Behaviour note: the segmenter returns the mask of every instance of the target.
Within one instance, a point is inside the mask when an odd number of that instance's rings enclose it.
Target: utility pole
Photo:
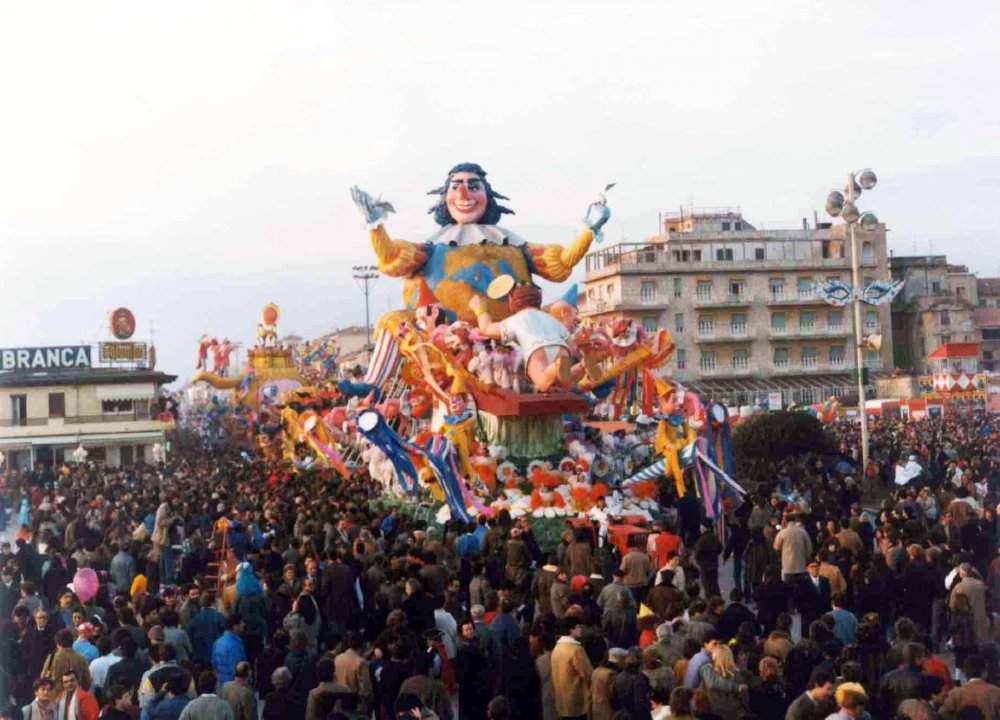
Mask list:
[[[370,297],[371,287],[380,275],[376,266],[364,265],[352,266],[353,277],[362,289],[364,294],[365,300],[366,340],[365,350],[371,351],[372,347],[370,312]]]

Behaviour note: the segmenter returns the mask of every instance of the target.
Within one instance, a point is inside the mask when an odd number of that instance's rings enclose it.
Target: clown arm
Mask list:
[[[478,329],[481,334],[488,338],[496,340],[503,340],[503,331],[501,322],[493,322],[489,314],[486,310],[486,303],[479,295],[473,295],[469,302],[469,307],[476,315]]]
[[[554,282],[562,282],[568,279],[573,268],[582,259],[589,249],[595,237],[594,232],[588,228],[583,231],[572,243],[564,247],[556,244],[546,245],[538,245],[527,243],[524,247],[530,270],[544,279]]]
[[[418,244],[406,241],[391,239],[381,223],[369,230],[372,248],[376,256],[379,271],[386,275],[394,277],[407,277],[419,270],[426,263],[427,255],[423,248]]]

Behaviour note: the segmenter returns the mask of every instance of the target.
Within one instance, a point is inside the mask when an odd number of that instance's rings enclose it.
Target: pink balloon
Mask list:
[[[99,585],[99,580],[97,575],[93,569],[89,568],[82,568],[76,572],[70,586],[81,602],[86,603],[96,595]]]

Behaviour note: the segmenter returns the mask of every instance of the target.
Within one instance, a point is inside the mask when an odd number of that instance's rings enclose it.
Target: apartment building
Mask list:
[[[955,343],[979,343],[981,339],[978,321],[985,318],[979,317],[979,283],[966,266],[949,264],[945,255],[926,255],[922,256],[893,256],[888,260],[893,278],[905,280],[904,287],[892,304],[893,352],[896,366],[923,375],[939,371],[929,356],[944,345]]]
[[[831,307],[813,293],[812,283],[834,278],[851,283],[850,241],[844,226],[804,221],[801,229],[761,230],[748,223],[739,208],[697,208],[662,214],[661,233],[640,243],[622,243],[591,252],[585,259],[585,289],[580,306],[582,318],[629,316],[649,331],[664,327],[671,332],[677,348],[666,374],[703,394],[738,404],[754,404],[781,392],[782,404],[817,402],[832,394],[845,399],[856,398],[854,337],[852,307]],[[888,278],[885,227],[880,225],[874,232],[857,231],[862,283]],[[864,306],[863,335],[891,333],[889,306]],[[865,351],[864,364],[872,373],[891,368],[891,338],[885,337],[881,351]]]
[[[988,372],[995,372],[1000,371],[1000,278],[978,278],[976,282],[978,299],[978,306],[975,312],[975,323],[981,337],[980,362],[982,370]]]

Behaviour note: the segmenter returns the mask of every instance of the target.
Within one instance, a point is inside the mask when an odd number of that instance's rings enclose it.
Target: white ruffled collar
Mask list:
[[[520,246],[527,242],[514,233],[500,226],[481,224],[475,224],[453,224],[443,227],[427,239],[427,242],[449,244],[455,245],[460,247],[486,244]]]

